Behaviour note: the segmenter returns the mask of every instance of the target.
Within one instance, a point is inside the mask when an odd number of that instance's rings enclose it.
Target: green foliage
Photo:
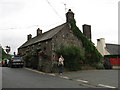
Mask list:
[[[6,53],[5,52],[1,46],[0,48],[0,57],[1,59],[10,58],[12,56]]]
[[[100,61],[102,57],[102,56],[98,51],[92,42],[85,37],[85,36],[79,29],[76,25],[76,24],[75,20],[71,20],[71,26],[73,33],[78,39],[82,40],[84,48],[85,48],[85,62],[86,64],[90,64],[91,66],[92,63],[96,63]]]
[[[63,46],[65,47],[62,46],[61,48],[56,50],[56,53],[59,55],[63,55],[63,56],[65,60],[64,59],[65,67],[66,69],[70,71],[80,70],[81,68],[81,64],[80,66],[81,62],[85,61],[84,60],[84,51],[81,51],[81,49],[75,46]]]

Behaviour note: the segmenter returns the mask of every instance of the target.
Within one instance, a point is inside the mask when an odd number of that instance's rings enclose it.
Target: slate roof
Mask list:
[[[54,35],[55,35],[67,25],[67,23],[65,23],[63,24],[58,26],[46,32],[42,33],[42,35],[39,35],[33,38],[28,41],[26,41],[22,46],[18,47],[21,48],[34,44],[42,41],[51,39]]]
[[[107,42],[106,47],[107,51],[108,50],[110,54],[120,54],[120,45],[116,44],[108,44]]]

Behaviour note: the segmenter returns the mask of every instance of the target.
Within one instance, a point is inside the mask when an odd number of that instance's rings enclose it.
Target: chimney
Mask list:
[[[27,36],[27,40],[30,40],[32,37],[32,35],[30,34],[28,35]]]
[[[71,19],[74,19],[74,14],[71,10],[70,8],[66,14],[66,22],[70,22]]]
[[[103,38],[99,38],[101,39],[97,39],[97,48],[99,52],[103,55],[105,55],[105,46],[106,48],[105,39]]]
[[[42,29],[41,31],[38,27],[37,32],[37,36],[42,34]]]
[[[84,24],[83,27],[83,33],[90,41],[91,39],[91,25]]]

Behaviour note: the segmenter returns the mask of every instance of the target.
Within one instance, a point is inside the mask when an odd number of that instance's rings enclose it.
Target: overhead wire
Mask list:
[[[0,28],[0,32],[2,30],[11,30],[22,29],[26,29],[36,27],[40,26],[42,25],[30,25],[32,26],[22,27],[16,27],[4,28]],[[58,17],[63,21],[65,20],[59,15],[59,14],[53,6],[48,0],[46,0],[47,2],[53,10]],[[52,26],[50,25],[44,25],[46,26],[42,26],[43,27]],[[64,4],[65,6],[65,11],[66,9],[66,4]]]
[[[32,26],[22,27],[16,27],[4,28],[0,28],[0,30],[12,30],[21,29],[25,29],[35,27],[39,25],[30,25]]]
[[[56,14],[60,19],[64,21],[64,20],[59,14],[53,6],[48,0],[46,0],[47,2]]]
[[[42,27],[48,27],[56,25],[60,23],[62,22],[60,22],[58,23],[56,23],[48,25],[39,25],[35,24],[37,25],[33,25],[22,27],[16,27],[4,28],[0,28],[0,31],[7,30],[12,30],[23,29],[27,29],[35,27],[37,28]]]

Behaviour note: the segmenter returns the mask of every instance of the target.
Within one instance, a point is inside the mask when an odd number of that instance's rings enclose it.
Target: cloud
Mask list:
[[[18,13],[18,12],[24,8],[25,4],[25,2],[24,2],[21,0],[22,1],[18,0],[0,0],[0,18],[6,18],[10,16],[10,15],[14,15]]]

